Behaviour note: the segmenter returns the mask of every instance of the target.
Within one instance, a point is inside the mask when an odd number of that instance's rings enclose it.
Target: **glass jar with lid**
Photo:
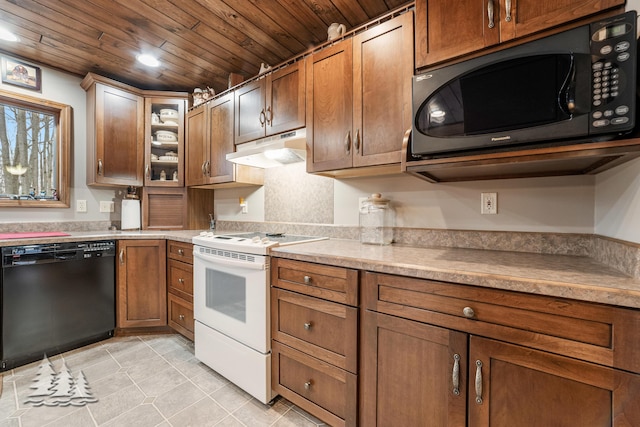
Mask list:
[[[360,208],[359,218],[360,234],[360,242],[366,244],[387,245],[392,243],[393,239],[393,231],[395,224],[395,212],[388,199],[384,199],[380,193],[374,193],[364,201]]]

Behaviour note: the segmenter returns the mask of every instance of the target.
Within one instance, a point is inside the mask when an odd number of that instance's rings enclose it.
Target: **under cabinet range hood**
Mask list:
[[[306,157],[306,130],[304,128],[250,142],[240,144],[236,146],[236,152],[227,154],[226,160],[239,164],[261,168],[269,168],[298,162],[305,161]]]

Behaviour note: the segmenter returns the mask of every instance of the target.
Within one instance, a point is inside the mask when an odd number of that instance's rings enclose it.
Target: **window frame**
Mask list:
[[[0,207],[37,208],[70,208],[70,200],[71,153],[72,135],[72,106],[49,100],[7,91],[0,90],[0,103],[31,110],[40,111],[53,115],[57,118],[56,129],[57,168],[56,172],[58,200],[8,200],[0,199]]]

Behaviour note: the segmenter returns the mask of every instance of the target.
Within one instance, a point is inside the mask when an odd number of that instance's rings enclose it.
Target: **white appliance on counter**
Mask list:
[[[270,305],[269,249],[276,246],[327,239],[322,237],[298,236],[262,233],[248,233],[224,235],[217,235],[210,232],[204,232],[192,239],[194,246],[193,272],[194,278],[195,357],[262,402],[267,403],[276,396],[271,387]]]

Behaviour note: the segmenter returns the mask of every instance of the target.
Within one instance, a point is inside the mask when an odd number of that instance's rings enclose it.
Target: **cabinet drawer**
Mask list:
[[[638,325],[640,321],[640,311],[574,300],[442,282],[381,274],[366,273],[363,293],[364,305],[367,309],[446,327],[470,333],[508,341],[602,364],[640,372],[640,362],[633,354],[640,351]],[[620,352],[612,352],[617,348]]]
[[[168,257],[177,260],[187,263],[192,264],[193,262],[193,244],[189,243],[167,240],[167,251]]]
[[[341,368],[353,373],[357,373],[357,326],[358,312],[356,308],[295,293],[273,287],[271,295],[272,319],[272,338]]]
[[[173,293],[182,298],[191,302],[193,301],[193,268],[191,264],[186,264],[169,258],[168,263],[167,279],[169,292]]]
[[[273,286],[353,306],[358,306],[358,271],[350,269],[310,263],[279,258],[271,258],[271,282]]]
[[[357,403],[357,376],[328,364],[273,340],[272,351],[272,388],[290,401],[333,426],[355,426]]]
[[[192,340],[194,339],[194,327],[193,304],[175,296],[176,295],[168,294],[168,308],[169,326],[183,335]]]

